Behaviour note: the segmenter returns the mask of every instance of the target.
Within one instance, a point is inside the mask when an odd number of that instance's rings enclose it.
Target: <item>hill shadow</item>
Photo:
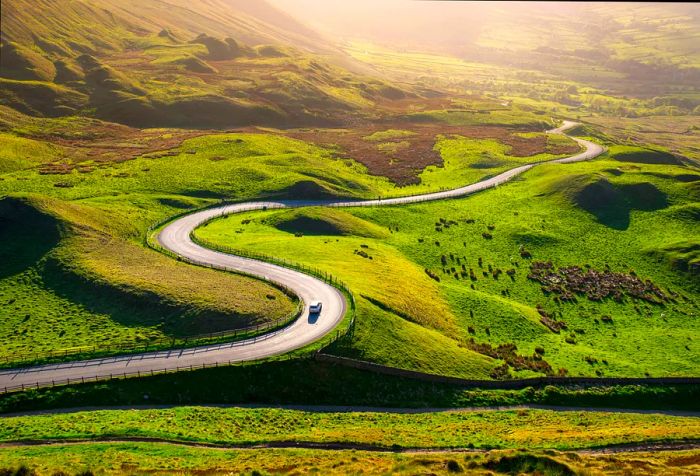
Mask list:
[[[8,277],[22,272],[35,264],[59,243],[60,237],[59,225],[55,219],[48,215],[42,213],[25,201],[12,198],[0,199],[0,264],[0,279]]]
[[[604,179],[600,179],[581,188],[574,196],[574,201],[576,205],[594,215],[601,224],[617,230],[625,230],[629,228],[631,210],[652,211],[663,209],[669,206],[667,195],[651,183],[645,182],[635,184],[615,185]]]
[[[95,277],[84,276],[70,269],[58,260],[50,258],[45,261],[41,269],[42,282],[46,288],[65,299],[77,304],[91,313],[105,315],[118,324],[128,327],[156,327],[167,336],[173,338],[180,338],[207,333],[231,330],[252,324],[246,315],[227,313],[191,305],[180,304],[150,291],[117,285]]]

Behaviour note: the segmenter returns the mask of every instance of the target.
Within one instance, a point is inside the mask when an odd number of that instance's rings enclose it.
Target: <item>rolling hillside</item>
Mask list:
[[[257,125],[279,126],[341,123],[347,115],[364,115],[379,102],[405,97],[411,93],[386,83],[351,72],[348,68],[361,72],[359,64],[319,35],[265,2],[181,1],[158,2],[149,0],[143,2],[93,1],[44,1],[38,6],[14,0],[3,3],[2,60],[0,78],[0,103],[30,115],[56,117],[80,114],[140,127],[167,126],[203,128]]]
[[[700,6],[693,4],[351,0],[2,0],[0,39],[0,476],[359,474],[510,474],[557,475],[700,474]]]
[[[181,0],[147,1],[124,0],[82,0],[69,2],[60,0],[41,0],[34,2],[19,0],[3,1],[3,21],[1,38],[3,42],[15,42],[28,46],[35,45],[46,53],[59,55],[88,53],[92,54],[110,50],[117,51],[135,46],[133,42],[140,37],[157,34],[163,30],[170,30],[175,37],[192,38],[202,33],[217,37],[233,37],[244,43],[257,44],[268,43],[282,45],[292,45],[318,52],[330,50],[330,46],[316,33],[264,1],[248,2],[240,0],[185,1]]]

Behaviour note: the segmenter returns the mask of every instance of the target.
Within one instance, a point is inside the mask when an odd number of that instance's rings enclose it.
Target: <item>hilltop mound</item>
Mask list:
[[[8,42],[0,47],[0,75],[6,78],[18,80],[27,80],[52,81],[56,75],[56,70],[52,62],[36,51],[12,42]]]
[[[208,49],[207,59],[214,60],[224,60],[233,59],[242,56],[246,53],[245,49],[235,40],[229,37],[224,40],[221,40],[203,33],[189,43],[194,43],[203,44]]]
[[[85,54],[76,59],[84,71],[86,84],[97,92],[107,93],[114,92],[124,92],[139,95],[145,95],[146,93],[138,84],[137,82],[129,78],[121,72],[103,63],[93,56]]]
[[[259,55],[263,57],[269,57],[267,58],[276,57],[285,57],[290,56],[283,49],[277,46],[271,45],[263,45],[255,48],[255,52]]]
[[[700,203],[689,203],[691,204],[680,205],[672,207],[667,210],[669,216],[677,219],[684,220],[691,222],[700,223]]]
[[[174,64],[178,64],[184,66],[186,70],[198,73],[216,74],[219,71],[213,67],[205,61],[197,57],[188,55],[173,61]]]
[[[279,195],[283,197],[288,197],[294,199],[326,199],[335,197],[332,190],[314,181],[308,180],[304,180],[296,183],[279,191]]]
[[[85,80],[85,75],[79,67],[66,60],[57,60],[54,64],[56,71],[55,82],[61,84]]]
[[[50,117],[74,114],[87,104],[87,96],[77,91],[55,83],[35,81],[20,81],[5,79],[0,79],[0,97],[4,98],[5,104],[23,113],[33,115],[45,115]]]
[[[178,40],[177,39],[172,32],[168,29],[162,29],[158,34],[159,37],[168,39],[172,42],[177,42]]]
[[[650,211],[659,210],[669,206],[668,197],[652,183],[646,182],[616,184],[601,176],[590,176],[586,175],[566,178],[555,185],[554,189],[563,190],[574,205],[594,215],[600,223],[613,228],[623,230],[628,228],[630,219],[630,211],[635,210]]]
[[[696,274],[700,274],[700,241],[685,241],[672,243],[647,250],[649,254],[667,262],[672,268]]]
[[[610,155],[617,161],[650,164],[683,165],[683,162],[677,157],[665,151],[655,149],[629,146],[620,146],[614,148]]]
[[[282,231],[310,235],[347,236],[359,236],[375,238],[380,238],[387,235],[386,230],[375,224],[354,216],[344,211],[329,209],[303,209],[285,211],[274,215],[266,220],[267,223]]]

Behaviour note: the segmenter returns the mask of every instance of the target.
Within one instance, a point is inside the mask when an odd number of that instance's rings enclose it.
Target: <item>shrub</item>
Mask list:
[[[494,368],[490,374],[491,378],[498,380],[503,380],[508,379],[511,377],[508,364],[504,364],[495,368]]]
[[[459,473],[463,472],[463,470],[461,466],[457,461],[453,460],[448,460],[446,464],[446,467],[449,473]]]
[[[572,476],[576,474],[570,467],[551,458],[544,456],[539,456],[528,454],[519,454],[511,456],[503,456],[496,460],[487,461],[483,466],[487,469],[495,471],[499,473],[514,474],[545,474],[553,476]]]
[[[364,250],[354,250],[354,253],[364,258],[368,259],[372,259],[372,257],[367,254]]]

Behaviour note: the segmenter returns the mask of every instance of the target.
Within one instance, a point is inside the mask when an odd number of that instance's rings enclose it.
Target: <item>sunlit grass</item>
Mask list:
[[[351,214],[390,232],[383,237],[320,233],[301,227],[293,234],[270,225],[281,212],[226,218],[197,230],[197,235],[211,242],[264,253],[321,268],[347,282],[357,296],[372,298],[385,306],[383,310],[364,302],[359,306],[358,333],[347,352],[403,365],[426,366],[425,359],[412,354],[413,344],[399,336],[410,329],[420,330],[399,316],[458,340],[471,338],[495,344],[514,342],[522,354],[531,355],[537,346],[545,349],[544,357],[554,369],[565,368],[572,375],[688,375],[698,364],[694,347],[698,332],[692,317],[698,313],[697,287],[684,271],[670,268],[658,247],[692,239],[698,228],[685,212],[695,199],[692,183],[674,179],[686,169],[677,166],[633,164],[611,159],[588,163],[540,166],[509,185],[464,199],[407,206],[348,209]],[[594,302],[579,297],[577,304],[558,303],[540,290],[540,286],[527,278],[530,262],[520,256],[521,246],[533,254],[533,260],[552,261],[560,266],[575,265],[635,273],[681,296],[663,306],[629,300]],[[661,209],[649,210],[645,204],[609,204],[621,214],[612,221],[606,216],[597,217],[575,205],[574,196],[585,184],[603,179],[619,187],[652,184],[669,200]],[[556,335],[539,322],[538,305],[560,314],[569,329]],[[452,256],[460,257],[467,270],[475,270],[476,281],[443,270],[453,268],[462,271]],[[489,267],[515,270],[513,281],[504,274],[493,280]],[[613,326],[599,321],[603,315],[613,316]],[[380,325],[392,313],[395,326]],[[441,279],[438,283],[421,270],[428,269]],[[624,149],[610,149],[622,159]],[[481,237],[488,230],[493,239]],[[445,227],[439,221],[455,222]]]
[[[60,414],[4,418],[0,438],[4,442],[28,440],[60,440],[64,439],[137,437],[221,444],[256,444],[285,441],[363,443],[387,447],[398,445],[402,447],[443,448],[472,446],[478,448],[577,449],[622,443],[647,442],[692,438],[700,431],[700,419],[693,417],[684,417],[655,414],[536,410],[482,411],[455,411],[414,413],[352,412],[319,412],[265,408],[261,409],[177,407],[171,409],[151,410],[105,410]]]

